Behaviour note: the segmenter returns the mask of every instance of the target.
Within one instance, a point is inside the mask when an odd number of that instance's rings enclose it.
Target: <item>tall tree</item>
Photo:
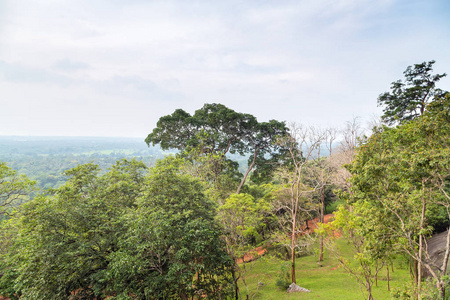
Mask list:
[[[261,239],[259,233],[261,228],[265,226],[264,219],[269,214],[271,207],[269,203],[263,199],[255,199],[249,194],[242,193],[240,194],[232,194],[219,209],[218,218],[224,229],[224,235],[227,246],[228,252],[235,262],[235,271],[233,275],[233,279],[236,287],[238,287],[238,280],[241,279],[247,290],[247,296],[249,292],[245,279],[246,264],[239,266],[238,260],[244,262],[245,256],[250,249],[252,239],[257,242]],[[239,289],[237,288],[235,298],[241,298]]]
[[[209,156],[220,155],[225,162],[227,153],[244,155],[249,154],[248,168],[243,177],[237,189],[237,193],[239,193],[248,176],[253,169],[265,169],[264,173],[274,169],[276,165],[268,163],[280,156],[280,145],[274,144],[277,138],[287,133],[287,129],[284,123],[274,120],[259,123],[255,117],[249,114],[239,113],[221,104],[206,104],[192,115],[179,108],[173,114],[161,117],[153,130],[145,140],[148,145],[160,145],[162,149],[166,150],[171,148],[180,150],[184,155],[192,153]],[[223,171],[220,159],[214,173],[216,177]]]
[[[337,171],[336,164],[332,163],[332,158],[337,131],[333,129],[324,130],[322,144],[319,148],[324,144],[328,153],[328,157],[320,157],[321,153],[316,159],[310,161],[306,166],[306,170],[307,180],[316,191],[316,196],[318,199],[319,222],[324,223],[326,195],[327,189],[330,189],[333,184],[335,174]],[[319,261],[323,261],[324,245],[324,240],[322,236],[319,236]]]
[[[410,66],[404,71],[405,81],[399,80],[391,84],[391,92],[387,92],[379,95],[378,102],[378,106],[384,106],[382,119],[388,124],[392,125],[396,123],[403,123],[411,120],[423,114],[427,106],[436,97],[441,97],[446,93],[436,87],[436,84],[441,78],[446,76],[446,74],[432,74],[434,61],[430,61],[414,65],[414,67]]]
[[[436,283],[436,287],[441,299],[445,299],[445,280],[448,267],[447,262],[450,255],[450,229],[448,232],[443,263],[438,266],[428,255],[426,249],[426,238],[432,233],[436,210],[446,211],[449,220],[450,198],[450,93],[430,103],[422,116],[395,128],[382,127],[370,137],[367,142],[360,146],[354,161],[349,167],[351,174],[351,190],[353,199],[361,203],[360,207],[367,209],[387,220],[384,229],[389,234],[392,241],[396,241],[399,248],[418,264],[417,282],[420,293],[422,267],[429,271]]]
[[[313,194],[320,186],[311,185],[306,173],[307,165],[320,158],[322,148],[327,136],[326,131],[311,127],[299,126],[293,124],[290,129],[290,135],[283,137],[278,140],[282,147],[288,150],[290,163],[280,168],[279,175],[284,187],[280,191],[279,203],[277,205],[279,210],[283,212],[279,219],[282,223],[282,228],[285,232],[285,236],[289,236],[290,242],[288,246],[290,248],[291,266],[291,282],[296,284],[295,266],[296,250],[298,246],[297,242],[301,232],[301,226],[306,220],[311,219],[311,213],[317,209],[318,205],[312,200]]]
[[[144,186],[145,190],[137,202],[137,208],[124,216],[127,232],[120,239],[118,251],[111,255],[112,261],[109,268],[111,291],[124,298],[133,295],[138,299],[191,299],[195,296],[206,299],[228,299],[227,295],[232,294],[231,273],[233,263],[226,251],[224,243],[220,239],[221,231],[215,220],[215,204],[204,195],[202,183],[188,175],[180,174],[179,168],[182,161],[169,157],[152,168]]]

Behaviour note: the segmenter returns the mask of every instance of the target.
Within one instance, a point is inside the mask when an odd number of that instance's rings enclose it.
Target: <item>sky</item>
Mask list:
[[[236,111],[254,115],[260,121],[276,120],[325,127],[340,127],[357,117],[363,125],[382,114],[382,108],[376,106],[378,95],[389,90],[391,82],[401,79],[407,66],[435,59],[434,73],[450,72],[450,0],[295,0],[259,0],[223,1],[167,0],[161,1],[139,0],[4,0],[0,3],[0,135],[55,136],[97,136],[146,137],[156,125],[159,118],[181,108],[192,114],[206,103],[221,103]],[[450,91],[450,75],[441,80],[439,87]]]

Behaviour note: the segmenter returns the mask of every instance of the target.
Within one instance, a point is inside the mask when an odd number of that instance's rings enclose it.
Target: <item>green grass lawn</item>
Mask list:
[[[296,276],[298,285],[310,290],[310,293],[293,293],[289,294],[285,291],[279,289],[276,285],[277,278],[281,272],[281,268],[283,264],[288,265],[289,263],[269,254],[264,257],[245,266],[246,272],[244,277],[249,289],[250,299],[324,299],[328,300],[363,299],[367,299],[366,293],[362,294],[360,286],[353,277],[347,273],[341,268],[336,260],[325,255],[324,262],[320,266],[315,255],[301,257],[296,260]],[[394,272],[390,271],[390,290],[402,287],[410,281],[409,271],[400,258],[394,264]],[[390,293],[387,289],[386,270],[385,267],[383,271],[378,274],[378,286],[373,286],[373,295],[375,299],[390,299]],[[343,251],[344,256],[351,257],[351,249],[347,246],[345,241],[341,239],[339,243]],[[240,286],[241,292],[244,300],[247,292],[241,279]],[[265,285],[258,286],[259,281]]]

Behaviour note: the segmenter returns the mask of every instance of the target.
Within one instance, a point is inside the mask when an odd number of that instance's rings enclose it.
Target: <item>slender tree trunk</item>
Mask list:
[[[375,284],[377,288],[378,286],[378,273],[379,272],[375,273]],[[378,270],[378,259],[376,259],[376,264],[375,269]]]
[[[291,281],[292,283],[296,283],[295,268],[295,237],[296,219],[296,214],[294,214],[293,219],[292,227],[291,244]]]
[[[387,290],[390,291],[390,284],[389,269],[389,265],[387,265]]]
[[[422,265],[421,260],[419,260],[417,263],[417,284],[418,292],[420,295],[422,276]],[[419,235],[419,255],[420,259],[423,257],[423,235]]]
[[[320,211],[319,222],[324,223],[324,218],[325,200],[325,195],[324,186],[321,190],[320,200],[321,202]],[[319,261],[323,261],[324,243],[323,236],[320,236],[319,239]]]
[[[246,295],[246,299],[248,300],[249,298],[249,289],[245,281],[244,277],[242,277],[242,280],[246,288],[247,294]]]
[[[414,282],[417,287],[418,281],[418,262],[415,260],[413,260],[412,267],[413,265],[413,270]]]
[[[419,296],[421,292],[422,270],[422,266],[423,248],[423,238],[424,240],[423,234],[420,234],[419,237],[419,257],[417,271],[417,282],[418,292]],[[420,226],[420,230],[422,230],[424,226],[425,218],[425,213],[426,205],[425,198],[426,197],[422,196],[422,208]]]
[[[439,291],[440,296],[442,300],[445,300],[445,283],[439,280],[436,284]]]
[[[370,283],[367,283],[368,299],[369,300],[373,300],[372,291],[371,292],[371,287]]]
[[[323,261],[323,255],[324,241],[322,236],[320,236],[319,239],[319,261]]]
[[[236,268],[233,268],[232,271],[232,276],[234,284],[235,294],[235,300],[239,300],[240,298],[240,292],[238,284],[238,281],[240,277],[240,273],[237,277],[236,274]],[[235,263],[237,268],[240,268],[237,265],[236,259],[235,259],[234,255],[231,255],[231,256]]]

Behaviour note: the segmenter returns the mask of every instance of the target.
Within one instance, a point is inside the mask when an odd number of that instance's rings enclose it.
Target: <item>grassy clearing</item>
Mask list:
[[[276,285],[277,278],[281,272],[281,267],[286,264],[290,263],[269,254],[264,257],[245,266],[246,272],[244,276],[249,288],[250,299],[312,299],[341,300],[366,299],[366,293],[362,294],[360,287],[354,278],[347,273],[340,267],[335,259],[331,258],[326,255],[324,261],[319,265],[317,261],[317,256],[313,255],[301,257],[296,260],[296,270],[297,284],[312,291],[309,293],[297,293],[289,294],[284,291],[279,289]],[[390,271],[390,286],[391,290],[402,287],[409,282],[409,271],[400,258],[394,264],[394,272]],[[378,275],[378,286],[373,286],[373,295],[375,299],[390,299],[390,292],[387,290],[386,269]],[[343,251],[344,256],[351,257],[351,249],[347,246],[345,241],[342,239],[338,241]],[[241,292],[244,300],[247,293],[244,285],[241,279],[240,286]],[[264,285],[257,285],[261,281]]]

